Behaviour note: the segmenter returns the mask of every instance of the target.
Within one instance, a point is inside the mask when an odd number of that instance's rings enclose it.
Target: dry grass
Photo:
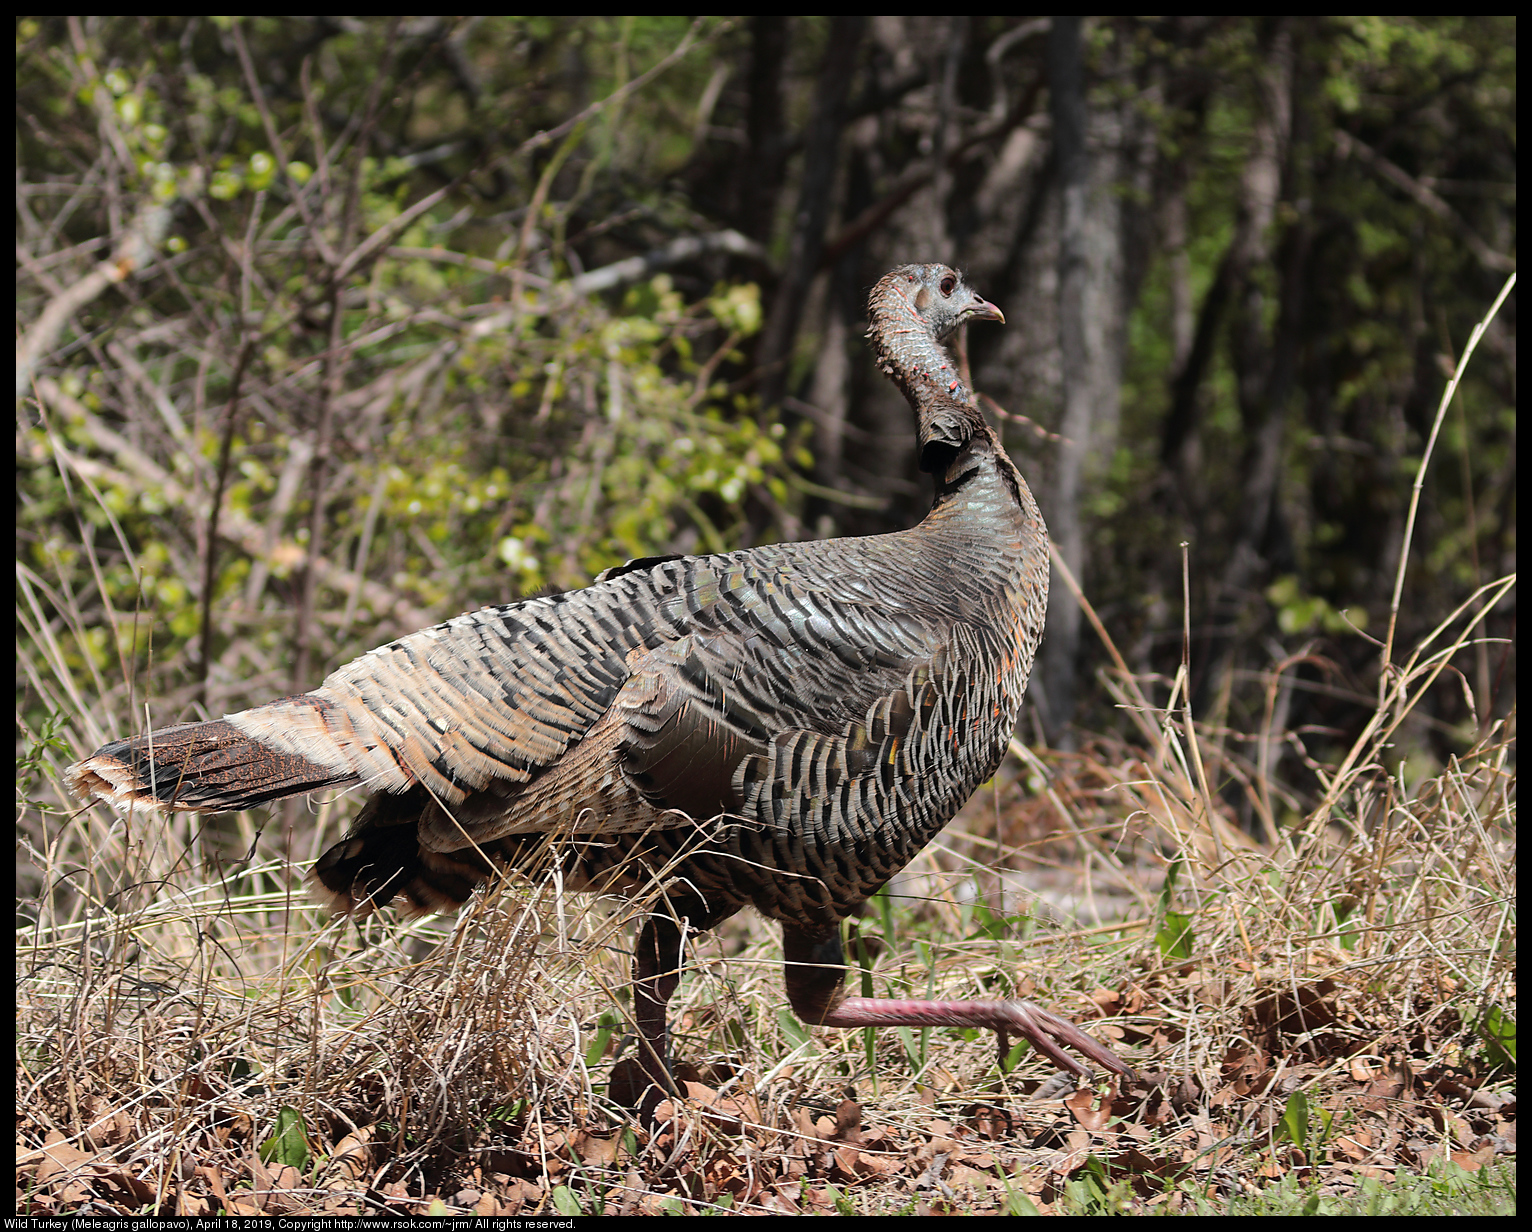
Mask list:
[[[1493,1101],[1461,1099],[1509,1077],[1485,1044],[1487,1010],[1514,1018],[1514,726],[1501,720],[1440,774],[1411,785],[1385,760],[1395,725],[1381,718],[1333,776],[1314,768],[1321,805],[1271,847],[1242,835],[1200,783],[1238,781],[1214,737],[1183,725],[1184,712],[1140,707],[1147,748],[1105,743],[1042,763],[1019,747],[1025,773],[977,796],[960,826],[925,854],[859,928],[883,949],[868,978],[878,995],[1036,995],[1114,1041],[1147,1081],[1107,1097],[1114,1125],[1087,1101],[1023,1103],[1051,1073],[1034,1059],[1001,1074],[989,1041],[942,1031],[853,1032],[804,1031],[784,1008],[774,930],[744,917],[699,944],[672,1013],[691,1100],[646,1143],[601,1094],[623,1027],[631,908],[564,897],[547,883],[479,897],[458,920],[371,924],[360,934],[305,904],[298,869],[243,829],[222,842],[256,855],[216,876],[202,857],[212,843],[188,818],[54,810],[26,845],[44,890],[18,940],[18,1088],[33,1209],[348,1210],[427,1206],[534,1211],[555,1201],[642,1209],[663,1199],[813,1210],[816,1191],[890,1210],[912,1201],[1004,1204],[996,1174],[1045,1203],[1093,1153],[1154,1191],[1329,1162],[1331,1178],[1422,1166],[1433,1152],[1481,1163],[1498,1125]],[[1399,714],[1467,639],[1467,610],[1434,661],[1422,652],[1390,693]],[[1322,1142],[1282,1142],[1293,1091],[1334,1118]],[[336,810],[326,805],[291,831],[305,859],[337,834]],[[1035,845],[986,837],[995,824]]]

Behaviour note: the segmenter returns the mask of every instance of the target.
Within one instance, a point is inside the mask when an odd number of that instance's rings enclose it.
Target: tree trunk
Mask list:
[[[1122,131],[1116,113],[1088,114],[1079,18],[1055,17],[1048,48],[1056,163],[1061,202],[1059,274],[1059,317],[1062,395],[1061,440],[1048,521],[1057,550],[1075,577],[1083,581],[1089,561],[1082,514],[1083,495],[1093,472],[1102,472],[1114,449],[1119,411],[1123,329],[1122,212],[1117,182],[1120,174]],[[1039,672],[1044,728],[1051,742],[1068,746],[1067,727],[1075,714],[1081,611],[1061,579],[1054,579]]]
[[[759,351],[762,376],[761,397],[766,408],[779,403],[786,388],[792,350],[808,289],[817,271],[830,210],[841,132],[845,123],[847,99],[866,20],[860,14],[833,18],[806,143],[800,197],[794,215],[788,254]]]

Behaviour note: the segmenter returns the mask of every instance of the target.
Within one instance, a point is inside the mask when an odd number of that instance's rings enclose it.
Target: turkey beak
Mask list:
[[[973,319],[996,321],[1001,324],[1005,324],[1005,319],[1000,309],[977,295],[973,295],[973,302],[968,311],[968,315]]]

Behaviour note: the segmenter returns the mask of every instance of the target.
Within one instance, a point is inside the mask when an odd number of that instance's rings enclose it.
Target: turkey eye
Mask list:
[[[950,274],[942,278],[940,285],[941,294],[945,297],[950,297],[956,285],[956,280],[954,276]]]

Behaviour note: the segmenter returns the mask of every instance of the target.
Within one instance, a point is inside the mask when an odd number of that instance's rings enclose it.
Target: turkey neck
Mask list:
[[[921,469],[933,473],[936,488],[931,511],[911,533],[921,540],[922,553],[931,563],[979,583],[972,598],[981,599],[987,591],[1009,606],[1032,604],[1046,608],[1048,530],[1026,482],[970,399],[946,350],[914,315],[902,292],[896,289],[872,307],[869,334],[878,355],[879,366],[905,394],[916,420]]]
[[[1025,481],[991,429],[979,421],[973,434],[935,475],[936,489],[931,509],[919,525],[907,533],[924,567],[918,571],[939,580],[931,598],[958,618],[986,624],[996,621],[1019,637],[1035,636],[1033,614],[1040,633],[1040,613],[1045,610],[1048,574],[1048,533],[1042,515]],[[1030,651],[1022,657],[1030,663]]]

